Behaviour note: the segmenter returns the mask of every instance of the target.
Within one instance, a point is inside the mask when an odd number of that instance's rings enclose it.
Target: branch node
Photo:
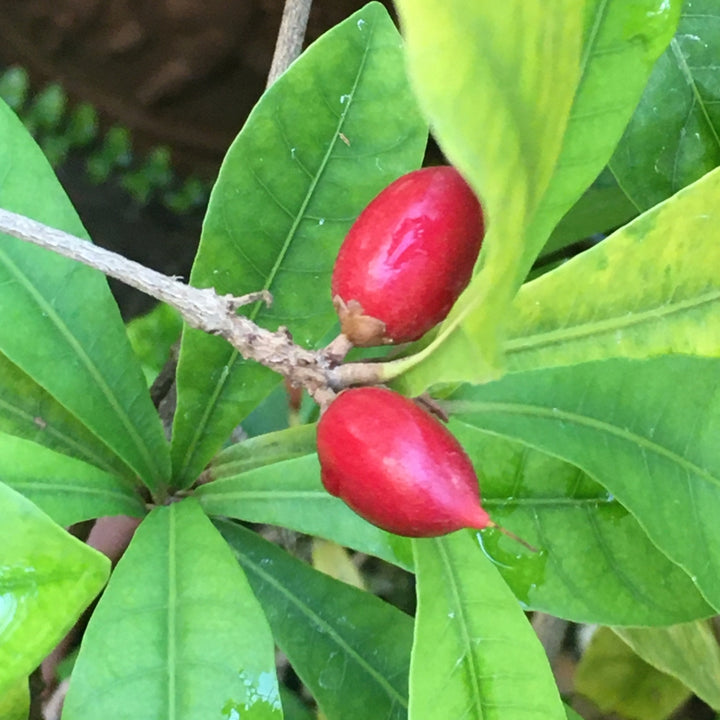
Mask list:
[[[330,366],[334,367],[340,364],[353,347],[353,342],[342,332],[327,345],[323,351],[323,355],[327,360]]]
[[[260,301],[264,303],[268,307],[272,306],[273,296],[266,288],[262,290],[253,292],[240,296],[226,295],[224,298],[228,305],[229,311],[234,312],[243,306]]]
[[[14,213],[0,209],[0,233],[34,244],[94,268],[168,304],[178,310],[190,327],[224,338],[245,358],[262,364],[287,378],[292,384],[305,387],[321,406],[327,406],[336,393],[349,386],[381,383],[383,379],[383,363],[348,363],[340,365],[344,340],[333,341],[325,350],[313,351],[295,343],[287,327],[281,326],[273,332],[257,325],[248,317],[236,312],[237,308],[252,302],[271,302],[272,297],[267,289],[241,296],[218,295],[212,287],[198,289],[86,241]],[[39,426],[45,421],[38,419]]]

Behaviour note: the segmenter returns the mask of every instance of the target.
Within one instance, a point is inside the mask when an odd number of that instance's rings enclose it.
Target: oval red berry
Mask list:
[[[425,168],[406,174],[391,184],[371,201],[352,226],[339,251],[332,278],[332,294],[338,308],[344,333],[357,345],[407,342],[419,338],[445,317],[471,278],[483,237],[483,219],[480,205],[471,188],[454,168],[444,166]],[[372,317],[385,325],[380,337],[366,337],[365,327],[356,331],[353,316]]]
[[[335,399],[323,415],[318,425],[317,444],[323,483],[328,492],[341,498],[356,512],[370,522],[392,533],[414,537],[434,537],[467,527],[480,529],[493,524],[480,504],[478,480],[471,462],[459,443],[442,423],[407,398],[384,388],[368,387],[345,390]]]

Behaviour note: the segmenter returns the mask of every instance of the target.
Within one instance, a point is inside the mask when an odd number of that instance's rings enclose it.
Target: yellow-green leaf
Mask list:
[[[349,553],[342,545],[320,538],[313,538],[312,545],[312,566],[330,576],[360,589],[365,589],[362,576],[358,568],[353,562]]]
[[[31,673],[68,631],[106,582],[110,571],[110,563],[107,558],[70,535],[19,493],[0,483],[0,545],[2,552],[0,563],[0,698],[6,688]]]
[[[654,64],[673,36],[683,0],[669,0],[659,5],[657,0],[637,0],[631,3],[608,0],[586,0],[586,23],[581,64],[581,74],[559,157],[552,178],[528,231],[526,241],[526,260],[531,262],[558,222],[598,175],[609,160],[640,98]]]
[[[720,209],[717,200],[720,189],[720,170],[715,170],[668,200],[644,214],[595,247],[522,288],[515,299],[506,348],[508,364],[514,371],[614,357],[642,358],[671,353],[716,356],[720,355]]]
[[[21,678],[19,681],[5,689],[0,695],[0,717],[3,720],[28,720],[30,701],[28,682],[28,678]]]
[[[483,202],[488,227],[479,274],[461,298],[436,340],[408,363],[415,366],[407,382],[417,389],[442,380],[470,379],[479,380],[498,375],[500,364],[500,323],[520,281],[526,262],[525,232],[551,178],[558,157],[579,74],[585,7],[574,0],[511,0],[501,3],[479,3],[468,0],[446,0],[443,4],[427,0],[398,0],[397,4],[406,41],[409,73],[419,100],[447,157],[467,178]],[[396,369],[407,370],[408,362]],[[451,359],[464,358],[459,365]],[[435,353],[442,343],[442,353]]]
[[[644,661],[607,628],[600,628],[594,635],[575,672],[575,688],[577,692],[592,700],[604,714],[615,712],[622,717],[638,720],[663,720],[691,694],[680,681],[661,672]]]
[[[496,568],[482,552],[476,538],[470,532],[462,531],[442,538],[422,539],[413,542],[416,566],[418,606],[410,674],[409,720],[463,719],[504,720],[558,720],[566,716],[545,654],[525,615]]]
[[[613,628],[614,632],[645,661],[661,671],[677,678],[681,681],[705,702],[716,710],[720,710],[720,648],[708,621],[698,621],[661,628]]]

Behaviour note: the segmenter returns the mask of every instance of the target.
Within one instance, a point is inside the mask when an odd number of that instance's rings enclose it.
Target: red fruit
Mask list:
[[[323,483],[328,492],[341,498],[356,512],[370,522],[392,533],[414,537],[435,537],[463,528],[483,528],[494,525],[480,503],[478,480],[470,460],[458,442],[442,423],[408,399],[390,390],[374,387],[344,390],[329,406],[318,424],[317,443]]]
[[[406,174],[391,184],[372,200],[352,226],[339,251],[332,278],[332,295],[341,320],[342,332],[357,346],[367,346],[390,342],[401,343],[417,339],[446,317],[450,309],[470,280],[483,238],[483,220],[481,208],[473,191],[453,166],[425,168]]]

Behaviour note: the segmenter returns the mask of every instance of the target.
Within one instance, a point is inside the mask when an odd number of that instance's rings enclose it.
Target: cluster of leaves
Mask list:
[[[307,717],[276,680],[272,643],[280,647],[329,720],[374,716],[392,718],[564,718],[567,714],[523,607],[578,621],[645,628],[617,631],[636,651],[718,707],[711,683],[679,664],[668,643],[705,658],[706,619],[720,608],[720,524],[720,397],[717,391],[720,290],[716,108],[720,90],[708,69],[718,61],[720,45],[709,24],[718,14],[703,1],[509,0],[503,4],[398,0],[405,45],[383,7],[373,2],[318,40],[264,95],[229,150],[210,200],[191,283],[238,295],[265,288],[275,295],[273,307],[252,306],[248,315],[264,327],[288,326],[299,343],[319,348],[338,332],[328,287],[335,253],[353,218],[384,185],[422,163],[429,120],[441,146],[482,197],[489,228],[476,277],[434,337],[384,366],[395,387],[413,395],[433,385],[452,415],[451,425],[479,469],[485,505],[497,521],[540,548],[533,554],[494,531],[412,541],[381,532],[322,490],[311,423],[224,447],[237,423],[268,412],[282,380],[266,368],[243,361],[222,339],[184,330],[177,376],[177,408],[169,444],[105,281],[98,273],[6,237],[0,246],[0,538],[0,691],[23,703],[23,681],[109,579],[108,561],[58,528],[91,518],[125,513],[143,520],[91,617],[72,677],[63,717],[72,720],[101,716],[266,718]],[[415,619],[367,593],[329,578],[229,518],[282,526],[367,553],[416,573],[418,607]],[[82,236],[83,228],[43,157],[11,111],[0,106],[0,206]],[[640,213],[639,217],[574,259],[522,285],[537,258]],[[165,502],[177,490],[190,491],[181,502]],[[204,485],[192,488],[207,465]]]

